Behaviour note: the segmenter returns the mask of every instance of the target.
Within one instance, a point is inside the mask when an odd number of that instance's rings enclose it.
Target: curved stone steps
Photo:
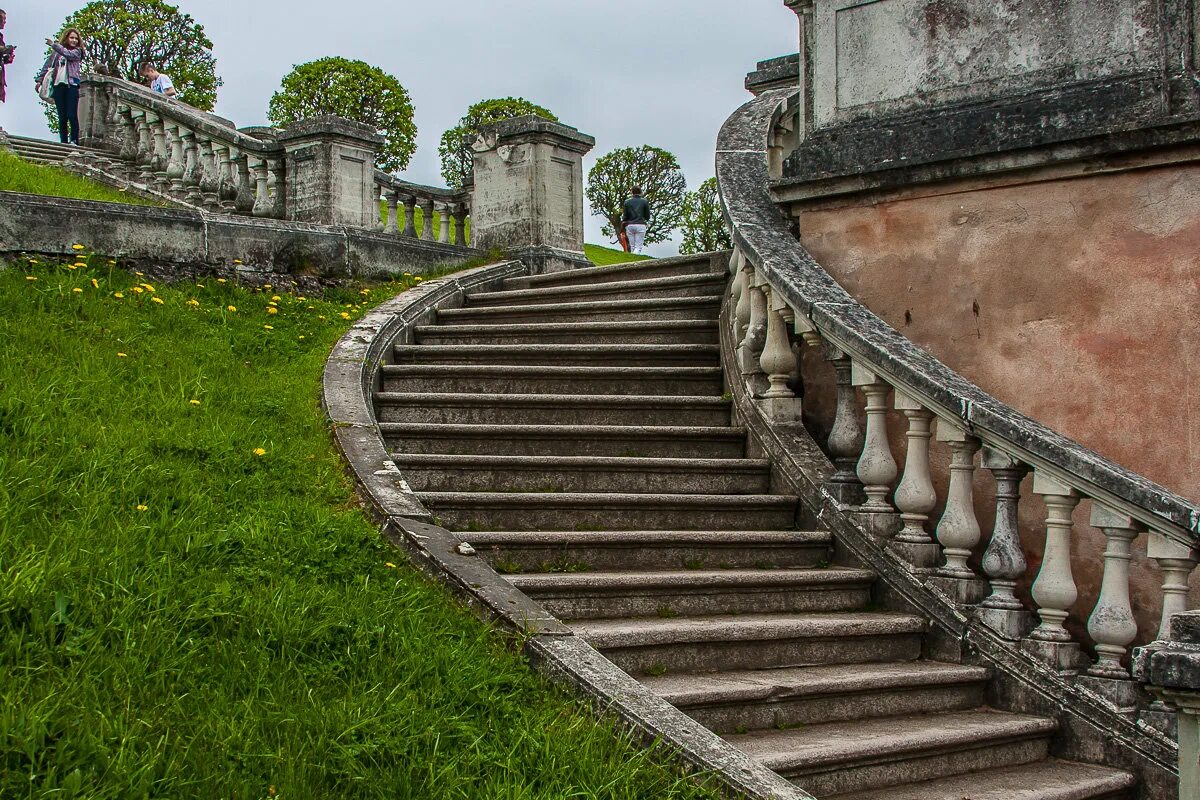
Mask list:
[[[1131,774],[1108,768],[1075,762],[1046,759],[1039,762],[1004,768],[860,792],[836,795],[836,800],[973,800],[1127,800],[1133,797],[1137,782]]]
[[[636,300],[656,298],[695,297],[719,295],[725,285],[725,276],[718,274],[696,274],[676,276],[644,277],[608,282],[546,286],[474,293],[467,298],[468,307],[479,307],[524,304],[586,302],[594,299],[615,300]]]
[[[831,612],[857,610],[868,602],[876,575],[871,571],[839,568],[821,569],[752,569],[596,572],[586,571],[539,574],[519,574],[508,576],[511,583],[541,603],[560,620],[573,620],[619,616],[625,617],[719,615],[774,612]]]
[[[718,312],[723,295],[716,294],[708,296],[655,298],[645,299],[572,302],[511,305],[488,307],[469,307],[439,310],[436,315],[439,324],[515,322],[559,322],[585,320],[596,322],[634,320],[652,317],[659,319],[713,319]]]
[[[665,425],[659,426],[631,425],[468,424],[381,422],[377,425],[389,449],[415,453],[538,455],[581,455],[643,457],[741,458],[745,451],[745,429],[738,427]]]
[[[505,290],[532,287],[593,284],[641,278],[701,274],[723,274],[727,268],[728,254],[710,253],[706,254],[643,260],[535,275],[507,278],[502,282]]]
[[[494,531],[465,533],[463,537],[486,559],[504,573],[543,571],[580,564],[594,570],[637,569],[729,569],[751,567],[772,569],[821,566],[828,563],[831,553],[832,536],[826,531],[752,531],[684,530],[636,531]]]
[[[393,364],[382,367],[382,391],[389,392],[456,393],[483,392],[498,394],[708,395],[719,396],[722,390],[722,376],[719,366],[667,367],[517,365],[495,364],[446,365],[438,364]]]
[[[596,322],[584,321],[551,323],[428,325],[415,326],[415,341],[421,345],[574,344],[619,344],[625,346],[633,344],[661,345],[678,344],[695,344],[716,345],[720,336],[716,320],[639,320],[619,322]]]
[[[717,459],[510,455],[460,455],[393,453],[392,457],[413,490],[439,492],[509,492],[626,493],[767,494],[770,487],[770,464],[762,459]]]
[[[570,344],[493,345],[396,345],[393,349],[396,364],[420,363],[442,365],[471,364],[515,365],[584,366],[625,365],[673,367],[708,366],[719,365],[719,346],[706,344],[632,344],[568,343]]]
[[[444,393],[378,392],[375,396],[378,419],[384,422],[527,425],[531,424],[668,425],[714,426],[729,421],[731,401],[718,397],[662,395],[569,395],[547,394],[497,395],[486,393]]]
[[[640,679],[644,685],[707,727],[721,733],[814,724],[886,716],[968,710],[982,706],[989,672],[986,668],[921,660],[887,663],[821,666],[742,670],[700,674],[670,674]]]

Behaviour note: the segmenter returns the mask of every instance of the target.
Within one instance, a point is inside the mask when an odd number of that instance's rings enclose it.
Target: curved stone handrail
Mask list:
[[[1090,497],[1096,498],[1188,547],[1200,546],[1200,506],[1117,464],[1016,411],[962,377],[890,327],[849,295],[816,261],[797,239],[769,191],[771,179],[767,157],[771,144],[772,126],[782,117],[795,91],[773,90],[742,106],[723,126],[717,143],[716,168],[722,204],[737,247],[778,293],[823,336],[834,341],[847,354],[868,365],[895,386],[903,386],[943,419],[956,419],[974,435]]]
[[[380,200],[387,205],[387,218],[380,221],[375,229],[416,238],[415,219],[415,208],[421,207],[424,220],[432,220],[435,212],[441,215],[441,224],[436,233],[432,224],[424,224],[420,239],[448,244],[452,242],[451,220],[453,220],[453,243],[468,247],[466,223],[471,207],[471,192],[467,189],[454,190],[412,183],[376,169],[375,184]]]
[[[756,800],[813,800],[812,796],[766,768],[641,685],[479,558],[453,533],[432,523],[431,513],[416,498],[391,458],[376,423],[372,397],[394,343],[412,341],[414,327],[442,308],[457,307],[468,291],[484,289],[505,278],[528,274],[529,266],[512,260],[474,269],[422,284],[381,305],[357,322],[337,343],[328,359],[323,378],[322,401],[337,445],[353,473],[360,496],[383,527],[384,536],[486,617],[519,634],[525,655],[542,675],[588,701],[600,714],[613,715],[641,742],[664,745],[679,764],[717,779],[731,795]]]

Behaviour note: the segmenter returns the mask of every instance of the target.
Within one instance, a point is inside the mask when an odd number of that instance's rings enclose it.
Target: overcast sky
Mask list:
[[[214,46],[218,73],[223,80],[215,111],[242,126],[264,123],[268,100],[293,65],[329,55],[364,60],[396,76],[413,97],[419,144],[405,178],[441,186],[437,142],[474,101],[520,95],[554,111],[563,122],[597,138],[596,148],[585,158],[585,173],[597,157],[619,147],[649,144],[676,153],[691,189],[713,174],[713,146],[719,125],[748,97],[741,82],[758,60],[796,51],[797,21],[781,0],[644,0],[640,3],[606,0],[341,0],[324,4],[307,0],[180,0],[177,5],[203,25]],[[0,107],[0,126],[15,134],[46,137],[48,133],[31,81],[43,59],[45,37],[55,35],[67,15],[87,0],[0,0],[8,15],[6,42],[18,46],[16,63],[8,68],[8,102]],[[588,241],[602,243],[600,220],[585,207]],[[656,255],[672,254],[676,245],[656,247]]]

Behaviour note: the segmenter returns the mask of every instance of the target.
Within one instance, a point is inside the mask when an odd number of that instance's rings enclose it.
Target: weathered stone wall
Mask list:
[[[1192,163],[1002,186],[947,184],[902,198],[813,202],[797,213],[804,245],[847,290],[904,335],[1007,404],[1188,498],[1200,499],[1200,321],[1200,163]],[[1076,509],[1076,577],[1082,590],[1074,618],[1085,621],[1095,601],[1102,569],[1103,536],[1089,527],[1087,502]],[[1134,558],[1133,590],[1143,642],[1157,629],[1161,576],[1145,558]],[[1034,566],[1043,547],[1041,501],[1025,487],[1022,518],[1026,552]],[[805,408],[817,428],[831,424],[829,387],[812,386]],[[990,481],[983,478],[977,505],[981,523],[989,531],[993,513]],[[904,419],[896,413],[892,421],[893,450],[902,464]],[[945,487],[948,452],[934,446],[937,485]]]

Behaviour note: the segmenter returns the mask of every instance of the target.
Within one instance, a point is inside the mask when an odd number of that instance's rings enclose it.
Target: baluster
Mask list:
[[[732,278],[730,282],[730,308],[734,310],[731,316],[731,323],[735,342],[741,342],[741,332],[738,327],[738,323],[736,311],[738,303],[742,296],[744,281],[743,265],[745,260],[739,248],[735,247],[730,255],[729,270]]]
[[[266,158],[258,158],[254,163],[256,185],[255,190],[255,198],[251,212],[253,216],[263,218],[272,216],[272,203],[268,187],[269,173],[268,164]]]
[[[152,187],[154,182],[154,141],[150,126],[149,115],[143,110],[137,109],[136,123],[138,134],[138,156],[137,161],[140,166],[138,173],[138,180],[146,188]]]
[[[973,495],[974,457],[980,446],[980,441],[956,426],[939,419],[937,423],[937,440],[948,444],[951,450],[950,474],[945,509],[936,529],[937,538],[943,549],[945,563],[940,570],[941,575],[953,578],[974,580],[975,575],[966,562],[981,538],[981,530],[975,513]]]
[[[426,198],[421,201],[422,216],[423,218],[420,239],[426,241],[434,241],[434,201],[430,198]]]
[[[856,392],[852,380],[852,361],[839,349],[829,344],[826,357],[835,370],[837,393],[835,417],[827,441],[827,447],[836,470],[826,486],[841,506],[860,505],[864,500],[862,485],[856,472],[856,465],[864,444],[864,432],[858,417]]]
[[[894,394],[894,407],[903,413],[908,422],[906,433],[907,442],[903,474],[894,494],[894,502],[899,511],[903,526],[888,546],[915,570],[931,570],[938,564],[939,548],[927,531],[926,524],[937,500],[929,470],[929,451],[933,414],[914,398],[898,390]]]
[[[287,191],[286,163],[283,157],[267,159],[268,170],[270,175],[269,190],[272,201],[270,216],[276,219],[287,219]]]
[[[749,315],[744,337],[738,351],[738,359],[741,372],[750,386],[752,395],[757,395],[761,389],[762,370],[759,357],[766,343],[767,329],[766,298],[756,270],[752,266],[748,272],[746,290],[748,299]]]
[[[251,215],[257,199],[256,177],[252,184],[250,161],[250,155],[244,151],[240,151],[233,165],[235,170],[236,178],[236,191],[235,208],[238,214]]]
[[[1069,615],[1069,610],[1078,596],[1071,565],[1072,525],[1071,514],[1080,499],[1075,490],[1043,472],[1035,470],[1033,491],[1043,496],[1047,511],[1045,541],[1042,564],[1030,592],[1036,604],[1040,623],[1022,643],[1022,647],[1041,658],[1057,670],[1065,672],[1075,671],[1079,657],[1079,645],[1073,641],[1063,624]]]
[[[136,164],[139,152],[139,132],[134,117],[132,108],[125,104],[121,104],[119,110],[120,120],[123,133],[119,156],[124,163],[126,174],[130,180],[135,180],[137,176]]]
[[[1003,638],[1015,641],[1025,636],[1032,626],[1032,616],[1014,594],[1018,580],[1025,574],[1027,565],[1019,538],[1018,509],[1021,482],[1028,470],[1026,466],[1001,451],[991,447],[983,447],[982,464],[992,473],[996,486],[996,507],[994,527],[982,560],[982,568],[989,581],[991,593],[983,602],[976,617]]]
[[[1117,513],[1093,501],[1089,524],[1102,530],[1106,539],[1105,562],[1100,594],[1087,625],[1087,630],[1095,642],[1098,660],[1088,671],[1089,675],[1104,678],[1129,679],[1129,672],[1120,664],[1129,646],[1138,633],[1129,597],[1129,572],[1132,544],[1142,529],[1130,516]]]
[[[451,218],[450,217],[450,205],[443,203],[439,205],[440,221],[440,228],[437,242],[449,244]]]
[[[455,225],[455,243],[460,246],[467,246],[467,240],[466,225],[467,213],[466,206],[462,204],[455,205],[454,217]]]
[[[857,363],[852,363],[852,382],[861,389],[865,397],[866,428],[863,448],[856,465],[856,473],[863,486],[867,500],[859,508],[859,522],[877,539],[882,540],[892,537],[899,527],[895,511],[886,498],[898,473],[897,465],[890,451],[887,430],[887,407],[886,399],[891,387],[867,368]]]
[[[791,349],[783,313],[787,306],[786,301],[768,285],[763,285],[763,296],[769,295],[767,302],[765,339],[759,362],[760,370],[767,375],[768,386],[761,396],[763,415],[777,423],[798,422],[801,418],[801,401],[788,386],[789,379],[796,368],[794,355]]]
[[[201,169],[200,184],[203,204],[210,210],[216,210],[219,206],[218,188],[219,190],[218,159],[212,140],[201,135],[198,139],[200,154],[200,165]]]
[[[219,207],[222,212],[231,213],[235,210],[236,188],[233,179],[232,165],[233,155],[231,146],[221,142],[214,142],[214,152],[217,158],[218,200]]]
[[[1187,611],[1190,576],[1200,558],[1200,551],[1183,544],[1161,532],[1151,531],[1148,538],[1147,555],[1156,561],[1162,574],[1162,586],[1163,598],[1160,625],[1157,638],[1163,640],[1170,638],[1170,619],[1172,615]]]
[[[204,201],[199,185],[200,169],[198,147],[194,131],[185,128],[181,130],[181,134],[185,165],[182,181],[185,188],[184,202],[193,205],[199,205]]]
[[[744,344],[749,328],[751,313],[750,285],[753,278],[753,267],[748,260],[743,257],[739,268],[740,276],[740,292],[734,315],[735,333],[735,339],[739,348]]]
[[[396,233],[400,233],[400,221],[397,212],[399,205],[399,197],[397,192],[393,191],[384,191],[387,209],[387,217],[383,224],[383,230]]]
[[[402,199],[405,210],[406,218],[403,233],[404,236],[415,238],[417,235],[415,225],[415,213],[417,198],[412,195],[403,195]]]
[[[180,126],[177,122],[171,121],[163,124],[168,143],[168,157],[166,173],[170,183],[170,194],[177,199],[182,199],[185,193],[183,178],[185,167]]]

